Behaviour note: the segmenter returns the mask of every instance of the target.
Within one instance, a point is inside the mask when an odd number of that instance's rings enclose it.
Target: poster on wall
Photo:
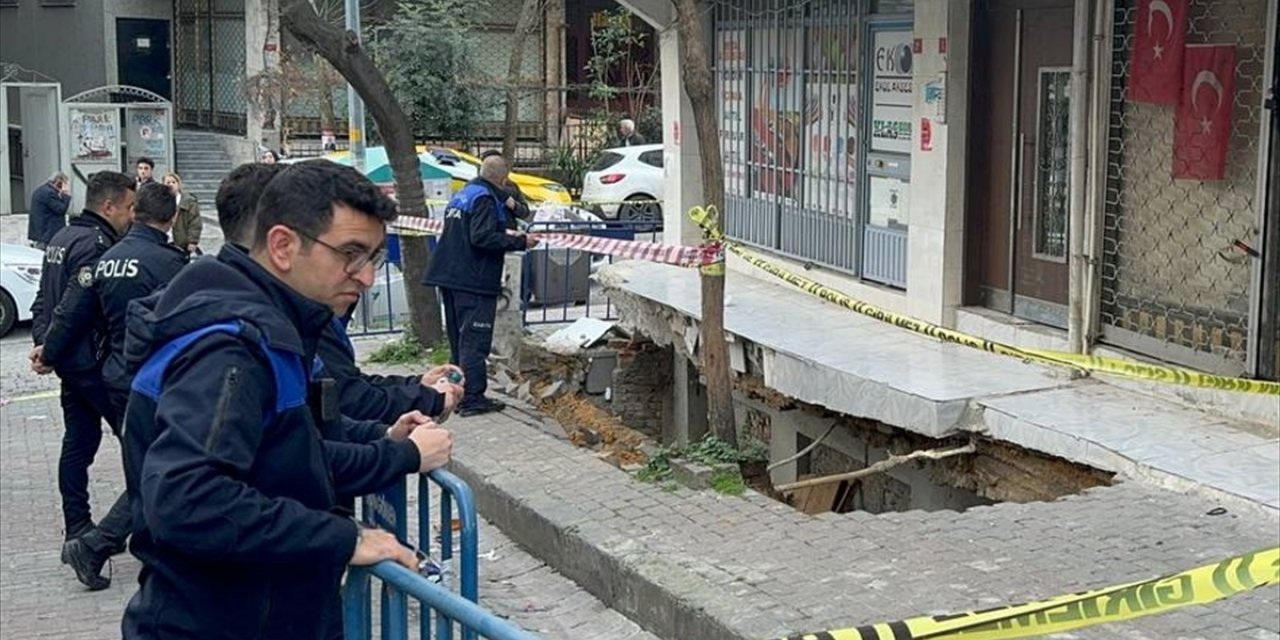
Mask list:
[[[127,140],[129,152],[133,159],[145,156],[160,164],[167,164],[168,144],[168,124],[165,110],[145,108],[127,108]]]
[[[820,73],[810,76],[805,93],[805,169],[804,202],[806,208],[840,216],[854,216],[856,209],[854,194],[857,173],[856,136],[859,118],[856,66],[856,27],[849,25],[832,25],[811,27],[806,41],[808,70]]]
[[[117,161],[120,147],[118,113],[118,109],[85,109],[71,108],[69,114],[71,126],[71,138],[73,142],[72,160],[78,162],[108,163]]]
[[[856,172],[856,127],[858,112],[854,84],[828,83],[814,83],[807,87],[805,132],[806,136],[806,162],[804,198],[806,208],[838,215],[853,215],[855,209],[852,195]]]
[[[801,29],[760,29],[752,33],[752,68],[755,73],[751,112],[750,155],[752,198],[774,199],[795,199],[799,190],[798,180],[802,150],[803,120],[801,112],[801,81],[798,72],[804,49]]]
[[[871,140],[871,151],[877,151],[910,154],[912,145],[913,99],[913,60],[911,31],[878,31],[874,33],[872,58],[873,84]]]
[[[724,163],[726,196],[745,196],[747,191],[746,159],[747,105],[745,92],[746,82],[746,53],[745,30],[726,30],[717,33],[717,50],[719,123],[722,159]]]

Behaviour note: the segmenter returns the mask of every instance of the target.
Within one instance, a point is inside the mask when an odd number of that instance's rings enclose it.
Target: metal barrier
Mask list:
[[[613,263],[613,257],[574,249],[554,248],[538,248],[525,253],[521,301],[522,318],[525,325],[548,324],[572,322],[582,317],[612,319],[616,317],[611,303],[592,282],[590,276],[597,267]],[[392,233],[388,238],[389,258],[370,289],[361,295],[348,328],[349,337],[397,333],[408,325],[407,286],[421,286],[405,281],[400,264],[399,242],[404,241],[422,241],[419,237],[404,238]],[[576,222],[536,222],[527,227],[529,233],[579,233],[598,237],[655,242],[662,241],[660,226],[645,221],[614,221]]]
[[[408,308],[406,286],[398,258],[394,262],[389,260],[380,271],[372,287],[363,293],[354,311],[348,330],[348,335],[357,336],[397,333],[404,330],[408,323]],[[398,246],[398,236],[391,235],[388,239],[395,238]]]
[[[615,319],[614,309],[608,299],[592,282],[591,275],[600,265],[613,263],[613,256],[589,253],[582,250],[540,247],[526,252],[523,262],[521,308],[524,325],[572,322],[580,318]],[[601,221],[597,222],[539,222],[529,225],[527,231],[531,233],[574,233],[614,239],[661,242],[661,231],[651,222],[621,221]]]
[[[362,520],[366,523],[393,532],[401,542],[419,551],[420,555],[431,550],[431,483],[441,489],[439,512],[439,585],[402,567],[385,562],[371,567],[353,567],[349,571],[343,595],[345,637],[349,640],[372,640],[372,577],[381,579],[381,639],[390,640],[408,638],[409,595],[419,602],[419,635],[421,639],[451,640],[459,629],[464,640],[482,637],[498,640],[524,640],[534,638],[478,606],[478,523],[473,495],[468,485],[448,471],[437,470],[419,477],[416,545],[410,538],[407,505],[407,483],[403,482],[363,499]],[[453,505],[457,502],[459,527],[458,592],[451,590],[454,530]]]

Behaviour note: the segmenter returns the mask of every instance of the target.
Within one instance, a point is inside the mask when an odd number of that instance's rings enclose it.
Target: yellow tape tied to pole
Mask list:
[[[1005,640],[1033,637],[1163,613],[1186,606],[1210,603],[1248,591],[1280,583],[1280,546],[1229,558],[1220,562],[1159,578],[1067,595],[1029,603],[954,614],[922,617],[850,628],[792,635],[783,640]]]

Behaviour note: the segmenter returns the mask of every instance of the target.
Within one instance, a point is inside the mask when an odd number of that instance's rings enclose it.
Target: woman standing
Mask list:
[[[177,174],[169,171],[164,178],[164,183],[176,197],[178,210],[172,230],[173,243],[189,255],[200,255],[199,243],[203,225],[197,199],[193,196],[183,191],[181,177]]]

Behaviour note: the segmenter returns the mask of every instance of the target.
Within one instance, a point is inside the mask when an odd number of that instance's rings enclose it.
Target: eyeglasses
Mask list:
[[[353,248],[339,248],[329,244],[299,230],[294,227],[293,231],[302,237],[326,248],[342,257],[346,262],[344,270],[347,275],[352,276],[359,274],[366,266],[372,265],[375,272],[382,268],[386,261],[388,251],[384,245],[371,252]]]

